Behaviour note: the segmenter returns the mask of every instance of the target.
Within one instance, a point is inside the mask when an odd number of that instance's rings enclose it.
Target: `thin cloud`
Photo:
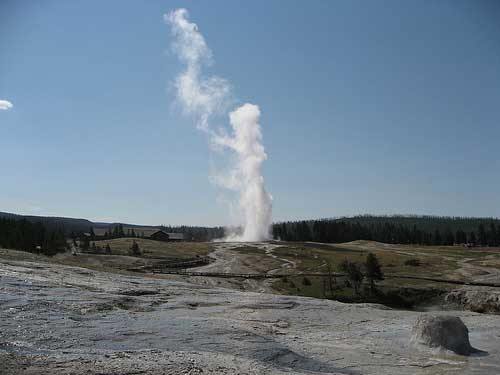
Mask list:
[[[0,100],[0,110],[8,110],[12,108],[13,106],[14,105],[10,102],[6,100]]]

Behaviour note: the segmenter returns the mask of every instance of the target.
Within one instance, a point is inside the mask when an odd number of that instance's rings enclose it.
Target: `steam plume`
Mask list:
[[[238,192],[243,222],[243,233],[237,236],[230,236],[227,240],[238,241],[259,241],[269,239],[272,219],[272,196],[266,191],[261,170],[262,164],[267,158],[262,142],[262,135],[259,123],[260,111],[257,105],[246,103],[229,114],[231,128],[229,133],[222,128],[215,132],[210,126],[210,117],[223,111],[227,108],[230,97],[230,85],[225,79],[215,76],[206,77],[202,73],[203,66],[212,63],[212,54],[196,24],[189,22],[187,9],[177,9],[164,16],[165,21],[170,24],[174,38],[173,49],[180,61],[185,64],[185,69],[177,78],[175,82],[177,99],[186,113],[196,115],[198,128],[208,133],[212,145],[218,148],[233,150],[237,156],[235,164],[226,176],[211,179],[218,185]]]
[[[177,91],[177,98],[183,107],[186,113],[194,114],[198,116],[199,120],[197,125],[199,129],[208,131],[208,120],[210,116],[221,109],[226,101],[230,91],[229,84],[222,78],[215,76],[206,78],[201,76],[201,67],[212,62],[212,54],[203,37],[198,31],[196,24],[190,23],[187,19],[188,14],[186,9],[178,9],[165,15],[164,18],[171,26],[172,33],[174,37],[173,49],[180,61],[186,64],[186,70],[177,77],[175,84]]]

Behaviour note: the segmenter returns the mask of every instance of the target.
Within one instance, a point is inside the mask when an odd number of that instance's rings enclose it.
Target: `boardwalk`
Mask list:
[[[156,268],[158,269],[153,269],[149,272],[155,273],[170,274],[188,276],[227,278],[258,279],[276,279],[288,277],[304,276],[313,277],[345,277],[345,274],[334,273],[330,274],[326,273],[299,273],[293,274],[289,273],[283,274],[277,274],[237,273],[200,272],[196,272],[181,270],[169,270]],[[399,275],[385,275],[384,278],[389,279],[407,279],[420,280],[438,283],[442,283],[462,285],[493,287],[500,288],[500,283],[477,282],[438,278],[411,276]]]

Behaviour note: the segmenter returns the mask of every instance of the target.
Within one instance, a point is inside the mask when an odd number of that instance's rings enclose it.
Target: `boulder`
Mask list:
[[[449,350],[460,355],[469,355],[479,351],[471,346],[469,340],[468,329],[459,317],[438,315],[423,314],[418,317],[413,324],[411,335],[411,339],[412,343],[426,346],[432,348],[439,348]]]

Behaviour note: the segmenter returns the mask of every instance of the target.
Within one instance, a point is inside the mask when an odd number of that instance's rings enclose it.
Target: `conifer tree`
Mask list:
[[[375,254],[369,253],[366,259],[365,266],[366,276],[370,283],[371,291],[375,290],[375,280],[383,280],[383,274],[380,263],[379,263],[378,259]]]

